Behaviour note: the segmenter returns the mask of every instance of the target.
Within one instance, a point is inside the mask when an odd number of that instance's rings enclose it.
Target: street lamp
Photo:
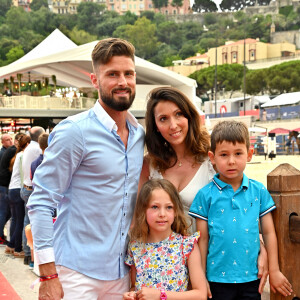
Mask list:
[[[245,108],[246,102],[246,98],[245,100],[246,96],[246,36],[244,33],[244,54],[243,71],[243,83],[244,97],[243,101],[244,111],[244,117],[246,114],[246,106]]]
[[[215,104],[215,118],[217,118],[217,57],[218,41],[218,36],[216,39],[215,57],[215,76],[214,89],[215,91],[214,90]]]

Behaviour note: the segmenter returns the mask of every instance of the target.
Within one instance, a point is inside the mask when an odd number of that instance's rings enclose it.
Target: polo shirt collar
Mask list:
[[[110,132],[113,130],[117,131],[118,129],[117,125],[115,122],[104,109],[100,104],[98,99],[93,108],[94,111],[97,117],[101,122]],[[127,110],[127,114],[126,119],[130,124],[136,128],[138,128],[138,123],[135,117],[128,111]]]
[[[219,190],[221,190],[227,186],[228,184],[224,182],[219,179],[219,174],[218,172],[215,176],[214,174],[213,181],[214,183]],[[248,189],[249,185],[249,178],[244,174],[243,173],[243,178],[241,186],[244,189]]]

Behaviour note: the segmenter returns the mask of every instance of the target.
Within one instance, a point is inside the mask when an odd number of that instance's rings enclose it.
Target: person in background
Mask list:
[[[224,121],[218,123],[214,128],[211,135],[211,149],[209,156],[212,163],[216,165],[218,172],[214,177],[213,181],[200,190],[197,194],[190,209],[190,215],[197,218],[197,229],[202,233],[199,242],[203,268],[205,268],[208,282],[208,297],[217,300],[230,299],[234,300],[251,299],[256,300],[261,299],[260,280],[258,276],[257,261],[260,249],[259,236],[259,221],[260,219],[262,233],[269,260],[269,280],[273,293],[277,291],[286,296],[291,295],[292,289],[291,285],[287,279],[279,270],[277,240],[274,226],[271,211],[276,208],[274,202],[266,188],[261,183],[247,177],[244,172],[247,162],[251,161],[253,151],[250,147],[249,131],[245,123],[234,121]]]
[[[99,41],[92,52],[93,72],[90,76],[93,85],[98,91],[99,99],[91,109],[62,121],[54,128],[49,137],[49,144],[42,163],[36,170],[33,181],[34,190],[29,200],[28,205],[35,251],[35,264],[39,264],[40,280],[39,297],[44,300],[57,299],[121,300],[123,293],[129,289],[129,268],[124,262],[128,241],[128,232],[131,222],[136,200],[138,182],[142,166],[144,147],[144,129],[128,110],[135,98],[136,80],[133,44],[115,37]],[[53,227],[52,213],[57,208],[58,213]]]
[[[32,182],[30,176],[31,163],[37,158],[38,158],[42,151],[39,146],[38,141],[39,136],[45,132],[43,128],[38,126],[34,126],[29,130],[29,134],[31,138],[31,141],[27,148],[24,151],[22,163],[23,181],[23,185],[20,194],[25,204],[24,228],[30,223],[28,215],[28,210],[26,205],[30,196],[32,192]],[[31,253],[30,249],[27,244],[27,241],[24,229],[23,232],[23,247],[25,255],[24,260],[24,264],[29,265],[31,261]]]
[[[20,192],[23,181],[23,174],[20,172],[22,163],[23,152],[30,142],[30,137],[24,134],[20,134],[18,138],[18,143],[17,150],[15,156],[11,160],[10,165],[10,169],[12,173],[8,191],[8,196],[11,213],[10,238],[10,240],[7,245],[5,251],[6,254],[11,254],[18,258],[23,258],[24,254],[22,244],[22,236],[24,221],[25,209],[24,202],[20,196]]]
[[[3,134],[1,137],[2,149],[1,147],[0,154],[0,162],[2,157],[2,156],[6,150],[8,148],[13,145],[13,139],[11,135],[9,134]]]
[[[31,169],[30,176],[31,180],[33,180],[34,174],[37,168],[42,162],[44,157],[44,153],[46,149],[48,146],[48,142],[49,134],[45,133],[44,133],[39,136],[38,141],[39,146],[42,152],[37,159],[33,161],[31,165]]]
[[[11,160],[14,156],[17,150],[16,145],[18,145],[18,139],[20,134],[16,134],[14,142],[14,145],[7,148],[2,156],[0,163],[0,246],[6,246],[7,242],[4,236],[4,227],[7,222],[11,217],[9,204],[8,199],[8,187],[10,182],[11,176],[11,170],[9,169]]]

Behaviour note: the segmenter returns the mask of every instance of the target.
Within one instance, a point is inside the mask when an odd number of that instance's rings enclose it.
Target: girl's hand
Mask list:
[[[131,292],[127,292],[123,294],[123,300],[134,300],[138,299],[136,297],[136,293],[133,291],[129,291]]]
[[[212,294],[210,288],[209,282],[207,281],[206,280],[207,284],[206,283],[207,287],[207,296],[208,298],[212,298]]]
[[[284,275],[278,270],[276,271],[274,271],[270,272],[269,277],[270,275],[269,281],[270,279],[270,286],[273,292],[276,293],[276,290],[284,296],[289,296],[293,292],[292,287],[292,286]]]
[[[142,289],[136,292],[136,299],[143,300],[160,300],[160,296],[161,294],[160,290],[151,288],[143,287],[142,288]]]

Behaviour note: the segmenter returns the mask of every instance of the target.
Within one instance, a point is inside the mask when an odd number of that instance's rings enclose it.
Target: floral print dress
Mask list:
[[[136,277],[135,290],[137,291],[144,287],[154,288],[158,289],[163,288],[168,291],[180,292],[187,291],[189,277],[187,263],[188,258],[200,236],[199,231],[190,236],[183,236],[174,232],[172,232],[168,238],[157,243],[143,243],[136,241],[131,241],[128,246],[128,252],[125,259],[125,263],[130,266],[135,266],[136,270]]]

